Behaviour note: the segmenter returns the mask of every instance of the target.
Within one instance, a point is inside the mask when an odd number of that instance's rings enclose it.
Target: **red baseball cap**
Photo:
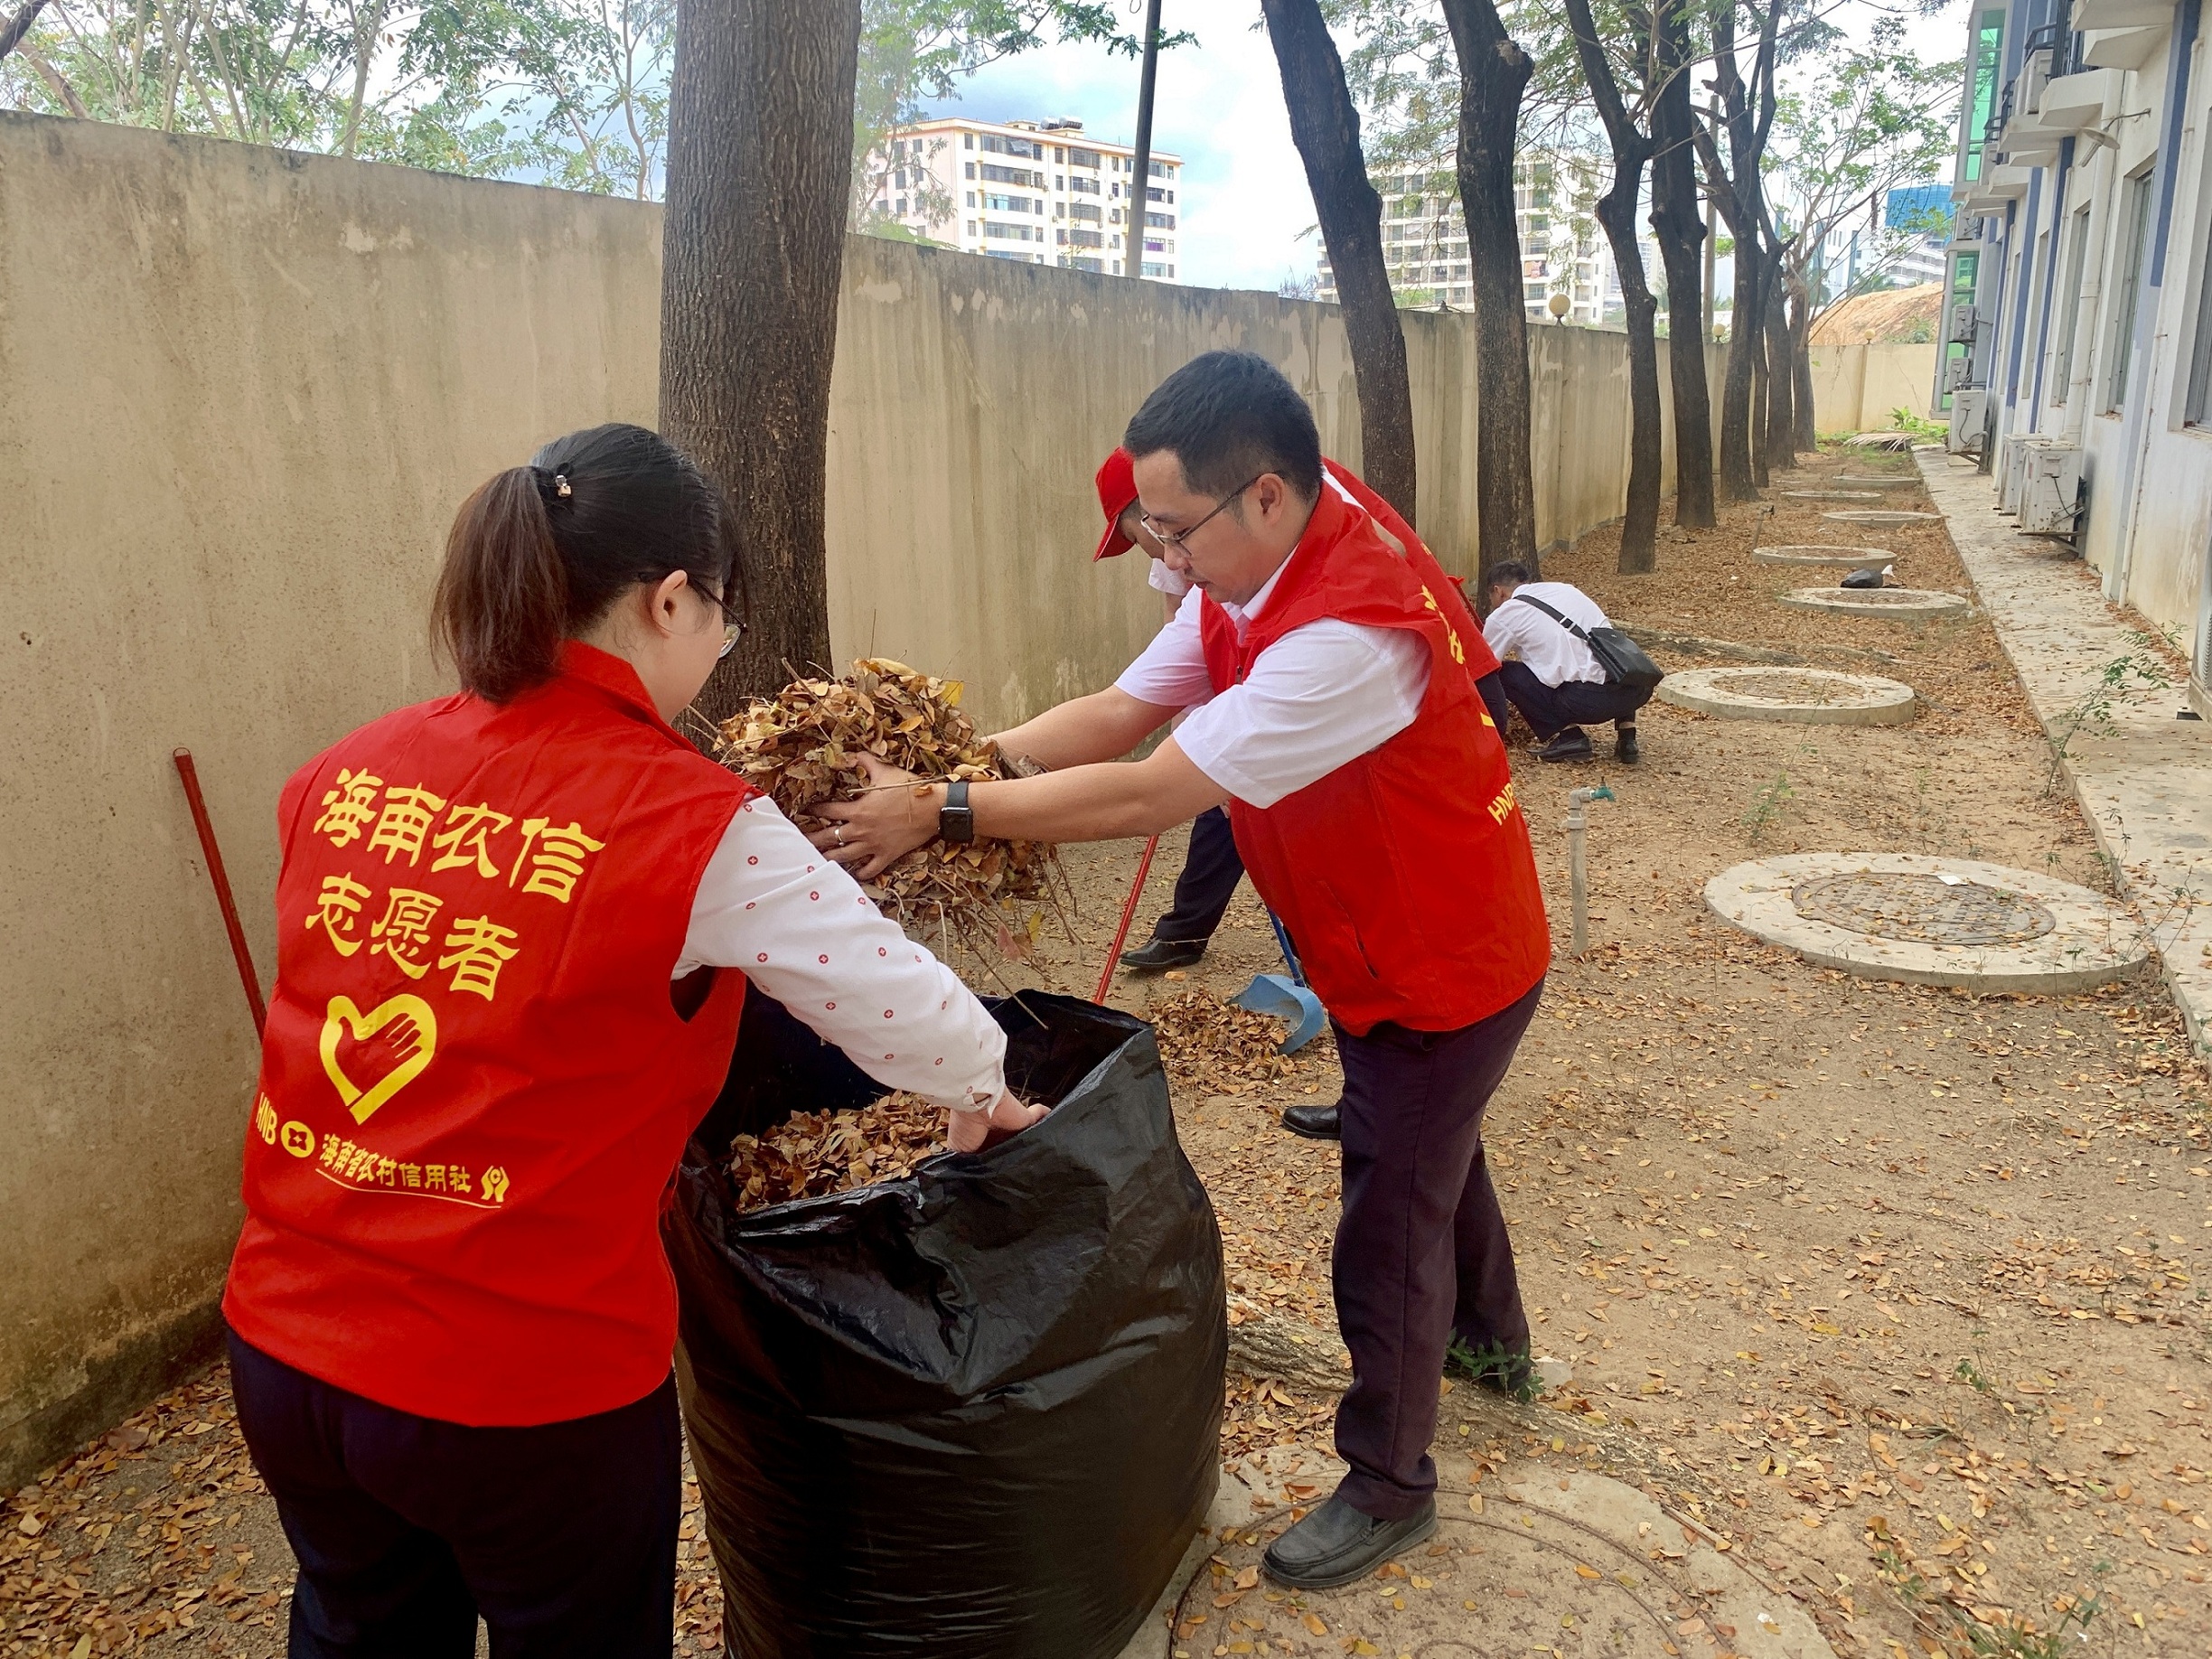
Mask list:
[[[1094,561],[1123,553],[1135,544],[1120,530],[1120,520],[1123,513],[1139,500],[1133,478],[1133,459],[1124,448],[1117,446],[1099,467],[1095,478],[1098,497],[1105,516],[1105,530],[1094,553]]]

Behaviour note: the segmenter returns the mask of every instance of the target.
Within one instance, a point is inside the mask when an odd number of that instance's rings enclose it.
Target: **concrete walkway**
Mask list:
[[[2212,724],[2177,717],[2189,705],[2180,673],[2166,689],[2143,689],[2138,677],[2096,717],[2099,686],[2110,668],[2126,659],[2151,662],[2143,620],[2105,601],[2092,573],[2061,543],[2019,533],[2013,518],[1996,511],[1993,482],[1966,462],[1929,451],[1917,457],[1936,505],[1944,513],[1960,558],[2048,736],[2064,745],[2063,766],[2124,895],[2136,904],[2157,944],[2166,978],[2200,1056],[2212,1063]]]

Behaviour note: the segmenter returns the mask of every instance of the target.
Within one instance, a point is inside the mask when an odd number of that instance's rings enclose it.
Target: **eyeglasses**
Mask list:
[[[701,598],[719,610],[724,619],[723,642],[717,654],[717,661],[726,658],[748,628],[748,621],[743,613],[733,609],[726,600],[711,592],[698,581],[690,579],[687,571],[687,586]],[[658,584],[672,572],[641,572],[635,579],[641,583]]]
[[[1254,477],[1220,500],[1212,511],[1186,529],[1175,532],[1165,531],[1158,528],[1148,515],[1140,512],[1139,519],[1146,530],[1165,548],[1172,548],[1187,555],[1187,539],[1265,476],[1264,473]]]
[[[711,593],[703,586],[695,585],[695,591],[719,609],[724,620],[723,642],[717,652],[717,661],[725,659],[731,653],[748,626],[747,619],[732,609],[726,600]]]

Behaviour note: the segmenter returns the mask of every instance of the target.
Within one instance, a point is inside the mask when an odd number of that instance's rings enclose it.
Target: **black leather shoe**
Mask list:
[[[1286,1108],[1281,1116],[1284,1126],[1298,1135],[1311,1139],[1328,1140],[1341,1139],[1339,1102],[1326,1107],[1296,1105]]]
[[[1183,942],[1164,940],[1155,937],[1138,947],[1125,951],[1120,961],[1123,967],[1139,971],[1156,971],[1194,965],[1201,960],[1206,949],[1207,941]]]
[[[1636,726],[1617,727],[1616,757],[1621,764],[1636,764],[1640,760],[1640,750]]]
[[[1593,745],[1586,731],[1579,727],[1567,727],[1536,752],[1539,761],[1552,763],[1589,760],[1594,755]]]
[[[1413,1515],[1397,1522],[1379,1521],[1355,1510],[1339,1495],[1334,1495],[1279,1537],[1265,1552],[1262,1565],[1270,1579],[1297,1590],[1336,1588],[1364,1577],[1392,1558],[1430,1536],[1437,1528],[1437,1514],[1433,1499]]]

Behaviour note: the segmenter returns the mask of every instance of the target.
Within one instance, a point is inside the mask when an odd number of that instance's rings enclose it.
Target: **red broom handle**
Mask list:
[[[1157,832],[1148,839],[1120,920],[1120,923],[1093,998],[1094,1002],[1103,1003],[1109,991],[1160,839]]]
[[[173,751],[173,760],[183,787],[221,912],[233,956],[249,1004],[258,1036],[265,1032],[266,1012],[262,995],[191,752],[180,746]]]

